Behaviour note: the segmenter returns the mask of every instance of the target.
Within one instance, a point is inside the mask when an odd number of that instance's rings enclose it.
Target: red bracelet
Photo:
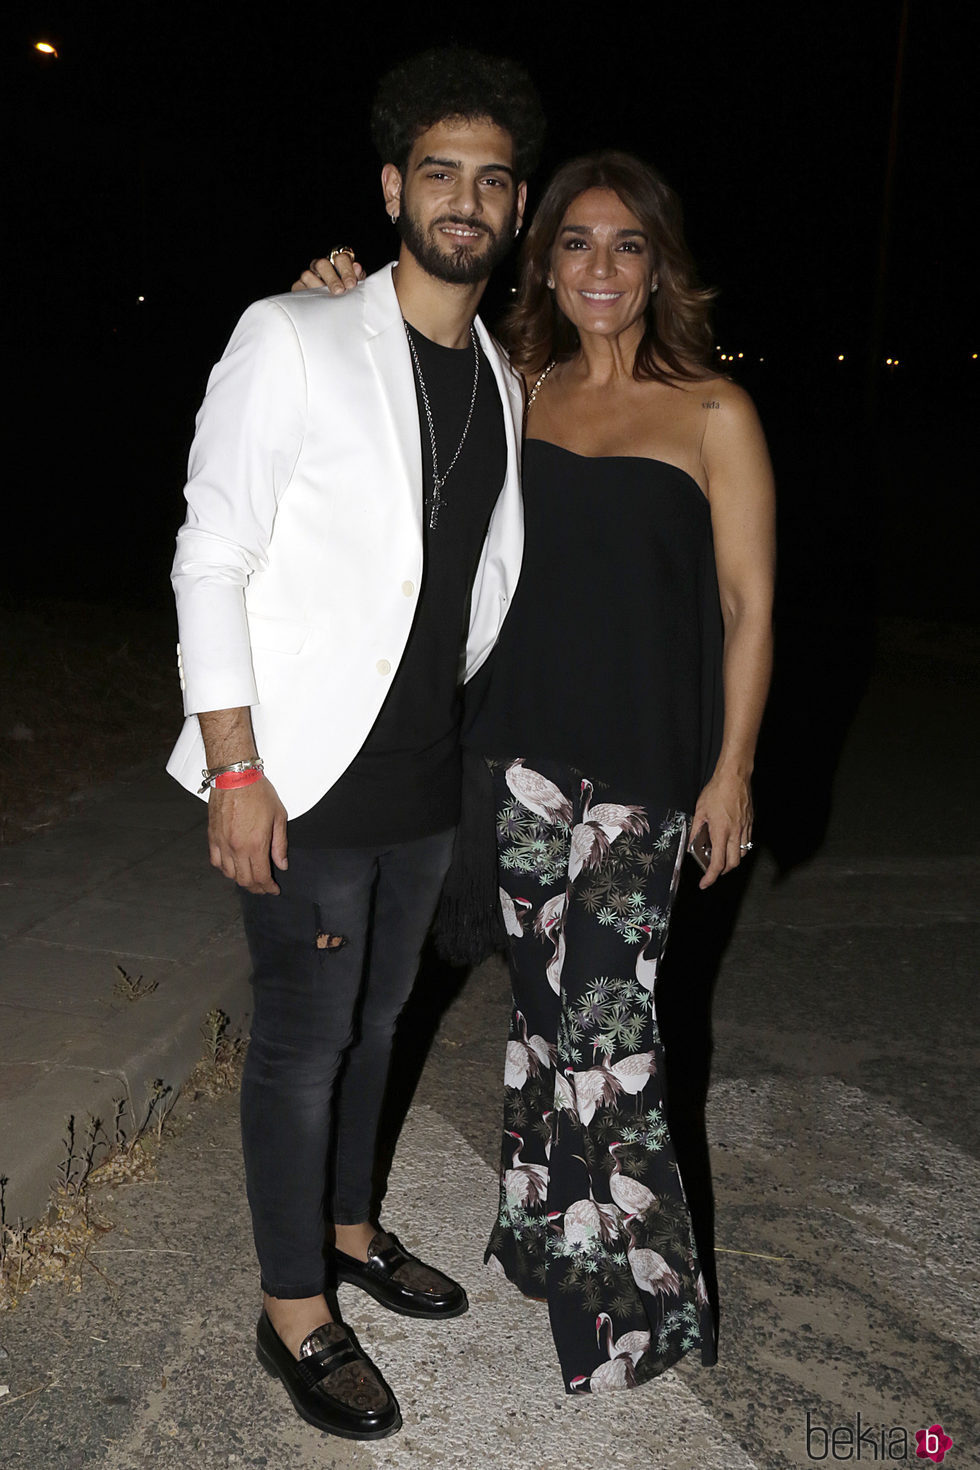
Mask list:
[[[226,772],[213,777],[213,788],[220,790],[236,789],[248,786],[262,779],[262,771],[255,768],[240,771]]]

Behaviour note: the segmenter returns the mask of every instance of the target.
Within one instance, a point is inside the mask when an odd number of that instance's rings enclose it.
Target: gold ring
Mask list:
[[[331,265],[333,265],[336,257],[342,254],[347,254],[353,262],[356,258],[354,250],[349,246],[334,248],[329,254],[328,258]]]

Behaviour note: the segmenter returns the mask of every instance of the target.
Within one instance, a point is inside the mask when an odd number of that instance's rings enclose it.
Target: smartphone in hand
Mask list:
[[[688,851],[703,872],[707,872],[711,862],[712,851],[708,823],[703,823],[699,830],[692,838],[688,846]]]

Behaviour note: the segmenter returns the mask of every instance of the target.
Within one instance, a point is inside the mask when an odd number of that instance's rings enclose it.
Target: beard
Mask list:
[[[424,271],[435,278],[449,284],[472,285],[484,282],[508,253],[516,231],[517,207],[516,200],[500,234],[481,222],[445,216],[434,222],[427,233],[413,212],[403,206],[397,222],[399,234],[406,247]],[[437,227],[446,224],[456,224],[485,233],[489,242],[482,250],[461,242],[447,250],[440,247],[435,232]]]

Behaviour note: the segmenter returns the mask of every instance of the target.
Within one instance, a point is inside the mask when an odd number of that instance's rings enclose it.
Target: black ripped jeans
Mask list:
[[[355,1224],[369,1219],[376,1135],[397,1018],[410,992],[451,853],[452,831],[379,849],[290,849],[288,870],[276,872],[280,895],[240,894],[253,969],[254,1011],[242,1085],[241,1115],[247,1189],[264,1292],[284,1299],[318,1295],[325,1288],[324,1224]]]

